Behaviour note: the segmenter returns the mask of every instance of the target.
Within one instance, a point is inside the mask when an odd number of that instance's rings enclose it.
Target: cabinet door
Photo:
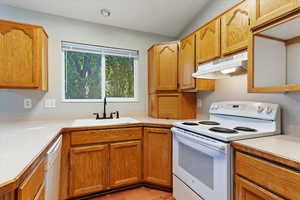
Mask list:
[[[180,115],[180,111],[179,109],[181,104],[180,99],[180,95],[178,94],[158,94],[157,97],[158,118],[167,119],[179,119]]]
[[[221,17],[222,31],[222,54],[225,55],[233,53],[247,48],[248,43],[248,39],[250,32],[250,21],[249,6],[248,4],[249,0],[245,0],[235,7],[228,11]]]
[[[119,143],[111,144],[110,149],[110,186],[115,187],[124,186],[137,183],[141,181],[141,141],[131,141],[129,142],[123,142]]]
[[[108,162],[109,160],[108,145],[95,145],[93,146],[77,147],[71,148],[71,152],[70,161],[71,162],[70,169],[70,192],[71,196],[77,196],[100,191],[106,189],[108,184],[109,163]]]
[[[204,26],[196,32],[196,48],[197,64],[209,61],[214,59],[220,57],[220,20],[219,18],[212,21],[211,22]]]
[[[40,190],[43,186],[44,182],[44,175],[45,163],[43,159],[33,171],[25,180],[18,189],[18,195],[17,199],[20,200],[31,200],[35,199]]]
[[[45,200],[45,184],[44,184],[40,187],[39,191],[35,197],[34,200]]]
[[[252,27],[256,27],[257,26],[262,25],[279,17],[289,13],[290,12],[300,7],[299,6],[300,1],[298,0],[251,0],[252,4],[251,15]]]
[[[24,26],[17,24],[7,24],[0,21],[0,83],[0,87],[8,87],[32,88],[36,87],[35,82],[36,80],[34,66],[35,43],[36,41],[34,35],[34,29]]]
[[[194,89],[195,87],[195,80],[192,76],[196,69],[195,62],[195,35],[192,35],[187,38],[181,41],[180,45],[179,56],[179,69],[180,85],[180,89]]]
[[[172,154],[171,133],[170,129],[149,128],[145,128],[144,131],[144,180],[147,182],[167,187],[171,187],[171,176]]]
[[[156,77],[157,75],[157,90],[177,90],[178,78],[177,79],[178,73],[177,74],[178,68],[178,45],[177,43],[174,43],[170,44],[158,45],[156,55],[157,60],[156,65],[157,63]]]
[[[236,188],[235,192],[236,200],[283,200],[283,199],[268,191],[246,180],[238,176],[236,176],[235,181]]]

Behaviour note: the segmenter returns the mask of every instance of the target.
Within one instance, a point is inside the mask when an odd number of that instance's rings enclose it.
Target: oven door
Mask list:
[[[173,136],[173,174],[181,180],[204,200],[230,200],[231,196],[230,165],[230,145],[226,143],[220,142],[191,132],[176,128],[172,128]]]

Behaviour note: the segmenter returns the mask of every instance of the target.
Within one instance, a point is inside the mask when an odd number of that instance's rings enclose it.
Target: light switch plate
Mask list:
[[[46,99],[45,101],[45,105],[44,103],[45,108],[55,108],[56,106],[56,99]]]
[[[28,98],[26,99],[24,99],[24,108],[27,109],[31,109],[32,107],[32,100]]]

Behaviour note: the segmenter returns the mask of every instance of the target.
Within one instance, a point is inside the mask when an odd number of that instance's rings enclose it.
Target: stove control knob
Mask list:
[[[265,108],[262,106],[258,106],[257,109],[257,113],[262,113],[263,112]]]
[[[272,107],[267,107],[266,112],[267,114],[271,114],[273,111]]]

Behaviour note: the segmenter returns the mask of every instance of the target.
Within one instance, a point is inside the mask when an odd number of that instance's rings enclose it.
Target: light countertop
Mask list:
[[[285,135],[279,135],[277,136],[266,137],[236,141],[232,143],[238,149],[246,151],[250,153],[258,154],[258,156],[261,156],[267,159],[273,159],[285,165],[290,165],[290,167],[299,168],[300,166],[300,137],[297,137]]]
[[[73,120],[60,120],[58,121],[0,121],[0,187],[1,187],[15,180],[23,173],[26,168],[30,166],[47,147],[58,135],[63,128],[69,128],[86,127],[85,123],[73,126]],[[154,125],[166,127],[171,127],[173,122],[178,121],[178,120],[155,119],[147,117],[140,116],[133,118],[137,120],[137,123],[143,123],[146,125]]]

